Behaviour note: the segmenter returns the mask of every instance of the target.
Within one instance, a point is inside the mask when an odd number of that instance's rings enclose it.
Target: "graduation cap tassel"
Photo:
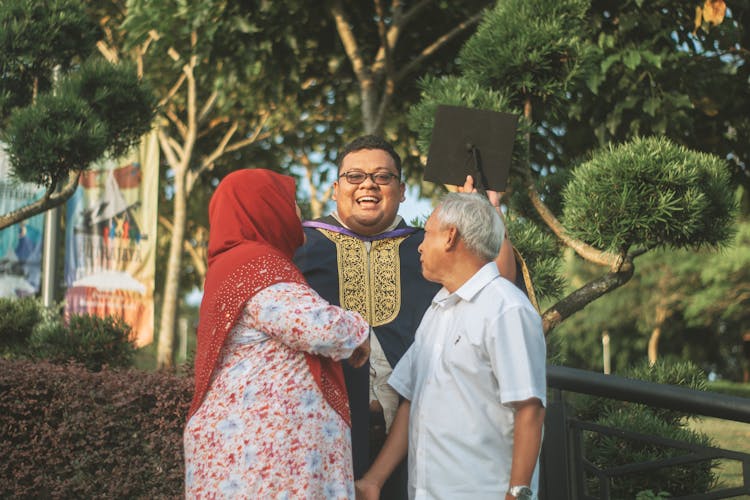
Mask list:
[[[482,166],[480,150],[472,144],[467,144],[467,151],[471,153],[474,165],[473,170],[477,173],[473,176],[475,179],[475,187],[478,193],[486,197],[488,196],[486,192],[489,186],[489,183]]]

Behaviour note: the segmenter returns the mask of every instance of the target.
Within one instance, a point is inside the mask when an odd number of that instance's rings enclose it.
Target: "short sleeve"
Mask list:
[[[499,385],[500,401],[504,404],[526,400],[530,398],[538,398],[546,407],[546,345],[540,317],[537,312],[530,307],[521,306],[508,308],[491,326],[490,333],[486,339],[486,348]]]

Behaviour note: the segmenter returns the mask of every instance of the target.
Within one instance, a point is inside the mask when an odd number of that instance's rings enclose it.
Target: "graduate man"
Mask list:
[[[352,417],[352,443],[355,479],[360,478],[371,464],[370,435],[371,422],[381,413],[387,429],[392,424],[398,405],[398,394],[386,383],[390,372],[413,342],[415,332],[440,285],[424,279],[420,271],[418,248],[424,237],[423,229],[408,226],[398,214],[400,203],[404,201],[405,186],[401,179],[401,159],[388,142],[377,136],[365,135],[354,140],[344,147],[338,158],[338,177],[333,186],[336,211],[318,220],[305,222],[306,244],[298,250],[294,260],[312,287],[329,302],[361,313],[372,326],[370,362],[357,370],[343,363]],[[383,489],[383,498],[393,499],[406,498],[406,463],[396,468],[393,478]],[[511,281],[517,276],[512,246],[507,243],[497,256],[499,271]],[[470,177],[462,189],[469,191],[474,188]],[[488,191],[497,206],[498,194]]]

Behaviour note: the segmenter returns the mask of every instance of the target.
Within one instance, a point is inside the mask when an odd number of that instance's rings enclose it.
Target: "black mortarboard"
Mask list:
[[[482,193],[486,190],[504,191],[509,173],[518,116],[508,113],[454,106],[441,105],[437,108],[424,178],[433,182],[460,186],[464,184],[467,175],[472,175],[476,189]]]

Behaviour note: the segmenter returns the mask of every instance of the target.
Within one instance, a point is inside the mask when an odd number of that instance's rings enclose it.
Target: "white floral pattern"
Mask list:
[[[223,348],[204,401],[188,423],[184,436],[187,498],[240,498],[341,499],[354,498],[349,427],[326,401],[308,369],[303,352],[311,352],[337,359],[346,358],[367,337],[368,325],[358,314],[331,306],[309,287],[300,284],[280,283],[263,290],[250,299]]]

